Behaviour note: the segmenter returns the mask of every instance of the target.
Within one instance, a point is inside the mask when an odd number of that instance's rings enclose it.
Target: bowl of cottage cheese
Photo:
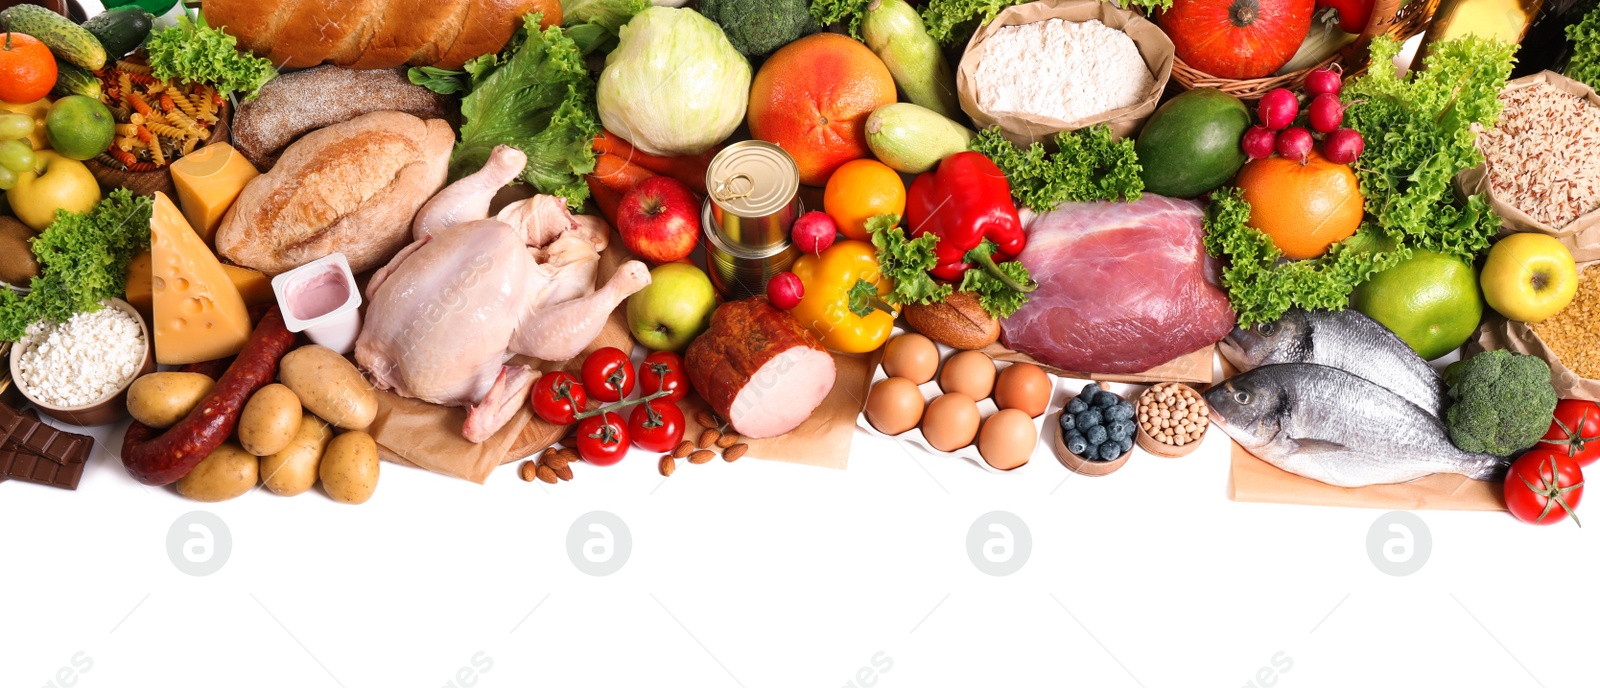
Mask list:
[[[975,33],[968,44],[957,71],[957,89],[961,106],[979,128],[998,126],[1008,139],[1023,147],[1037,140],[1053,147],[1053,135],[1105,123],[1117,137],[1132,136],[1155,109],[1172,71],[1174,50],[1171,40],[1153,23],[1134,12],[1097,0],[1041,0],[1009,7]]]
[[[10,348],[10,374],[19,391],[45,415],[74,425],[89,426],[118,422],[127,416],[125,399],[127,390],[136,378],[154,371],[155,365],[148,327],[137,311],[125,301],[113,298],[103,301],[104,308],[97,311],[76,314],[62,322],[39,322],[30,327],[26,335]]]

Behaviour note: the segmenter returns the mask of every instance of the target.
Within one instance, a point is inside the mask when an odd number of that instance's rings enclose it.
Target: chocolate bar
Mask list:
[[[75,490],[80,480],[93,444],[92,437],[62,431],[42,423],[31,413],[19,413],[7,405],[0,404],[0,479],[9,478]]]

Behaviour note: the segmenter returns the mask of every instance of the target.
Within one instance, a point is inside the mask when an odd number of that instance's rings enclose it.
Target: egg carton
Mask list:
[[[1044,423],[1055,415],[1051,412],[1064,406],[1067,401],[1074,397],[1087,381],[1061,377],[1045,371],[1051,385],[1051,393],[1045,411],[1033,419],[1036,441],[1027,463],[1009,470],[998,469],[988,464],[978,450],[976,436],[972,444],[951,452],[940,451],[929,444],[919,425],[898,435],[890,435],[877,430],[867,418],[864,409],[857,417],[857,426],[872,435],[889,439],[935,456],[963,459],[993,473],[1012,473],[1022,470],[1042,457],[1052,457],[1044,430]],[[940,366],[933,379],[918,386],[924,400],[924,408],[936,398],[944,394],[938,383],[939,375],[949,358],[960,351],[936,342],[939,355]],[[991,396],[976,402],[980,417],[980,433],[983,422],[1000,410]],[[888,377],[881,362],[874,369],[869,390]],[[995,360],[997,374],[1013,363]],[[911,331],[898,326],[893,329],[893,338]]]

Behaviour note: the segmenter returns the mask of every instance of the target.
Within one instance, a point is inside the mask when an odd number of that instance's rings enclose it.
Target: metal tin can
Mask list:
[[[718,228],[724,243],[733,248],[760,250],[788,243],[790,227],[800,213],[798,167],[786,151],[771,143],[755,140],[733,143],[713,157],[708,166],[706,179],[712,223]]]
[[[725,300],[738,300],[765,293],[766,284],[776,274],[789,270],[798,254],[788,239],[771,246],[754,249],[729,243],[720,231],[714,216],[715,201],[708,197],[703,210],[702,220],[709,277],[714,287]]]

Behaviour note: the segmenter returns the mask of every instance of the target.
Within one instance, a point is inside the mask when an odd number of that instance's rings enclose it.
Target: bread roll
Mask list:
[[[287,148],[275,167],[248,183],[224,218],[214,238],[218,253],[235,263],[273,276],[337,251],[345,254],[353,271],[360,273],[382,265],[411,241],[410,223],[417,210],[444,185],[455,134],[444,119],[423,120],[403,112],[379,111],[311,132]]]
[[[207,22],[238,38],[239,45],[283,68],[303,68],[325,63],[360,69],[391,68],[404,65],[429,65],[458,70],[468,59],[500,50],[520,25],[525,13],[542,12],[541,27],[559,25],[563,17],[559,0],[278,0],[204,0],[203,9]]]

